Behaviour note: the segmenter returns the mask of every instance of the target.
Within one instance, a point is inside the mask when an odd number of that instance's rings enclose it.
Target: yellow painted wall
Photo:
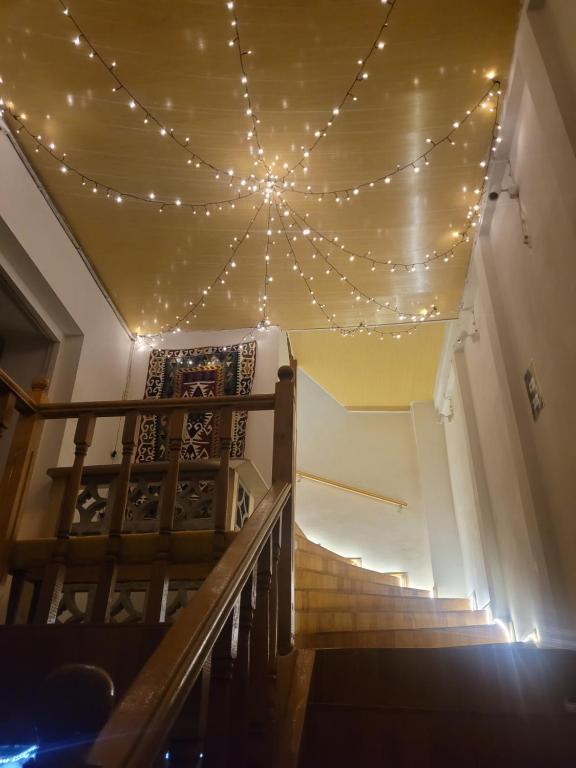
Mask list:
[[[300,366],[341,404],[350,408],[407,408],[412,401],[432,399],[436,374],[445,328],[443,323],[431,325],[420,325],[412,336],[404,336],[398,341],[387,335],[381,341],[377,335],[358,334],[352,337],[344,337],[336,332],[289,332],[293,353]]]

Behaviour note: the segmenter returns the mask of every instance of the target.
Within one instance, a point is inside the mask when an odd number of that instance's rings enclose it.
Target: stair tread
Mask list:
[[[420,597],[429,597],[430,593],[429,590],[409,587],[404,587],[398,583],[392,584],[384,584],[380,582],[376,582],[366,579],[353,578],[346,575],[323,571],[297,566],[295,573],[295,581],[296,589],[306,589],[311,588],[329,592],[338,592],[348,589],[341,586],[323,587],[315,583],[314,587],[305,587],[299,586],[299,577],[313,577],[314,579],[323,578],[331,580],[345,580],[353,582],[357,585],[363,584],[365,588],[358,594],[381,594],[410,595]],[[390,592],[371,592],[365,587],[375,588],[382,588],[386,590],[393,590]],[[350,593],[356,590],[349,589]]]
[[[382,630],[420,630],[466,626],[486,625],[489,619],[485,612],[463,611],[390,611],[321,611],[296,611],[296,634],[377,631]]]
[[[301,607],[297,605],[297,610],[315,610],[322,611],[347,610],[349,605],[353,610],[362,610],[361,605],[370,605],[363,610],[378,610],[377,606],[390,606],[382,610],[415,610],[417,606],[421,606],[422,610],[471,610],[470,600],[466,598],[432,598],[428,595],[424,596],[409,594],[397,594],[361,593],[343,589],[301,588],[296,585],[295,596],[297,601],[305,604]],[[316,600],[323,605],[309,605]]]
[[[345,575],[351,578],[378,583],[384,583],[393,586],[402,586],[401,578],[395,574],[374,571],[357,566],[318,554],[307,552],[303,550],[296,550],[295,555],[296,569],[304,568],[307,570],[329,575]]]
[[[302,551],[307,551],[329,557],[348,564],[352,564],[350,561],[350,557],[343,556],[325,547],[302,536],[296,535],[296,542],[297,546],[296,549]]]
[[[406,587],[396,584],[386,584],[347,577],[341,574],[328,573],[297,567],[295,574],[295,585],[297,589],[304,589],[311,588],[329,592],[340,592],[344,590],[354,593],[363,594],[378,594],[415,596],[420,597],[429,597],[429,590]],[[306,580],[313,580],[313,587],[302,586],[302,582]],[[318,583],[319,579],[334,586],[325,587]]]

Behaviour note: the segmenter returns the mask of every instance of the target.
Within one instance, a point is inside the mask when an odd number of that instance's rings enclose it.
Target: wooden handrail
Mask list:
[[[76,402],[68,403],[41,403],[37,408],[38,413],[45,419],[77,418],[84,414],[89,413],[99,417],[122,416],[134,411],[143,414],[154,414],[176,410],[183,410],[196,413],[209,412],[228,407],[234,410],[248,411],[273,410],[275,406],[275,394],[259,394],[244,396],[226,396],[210,398],[177,398],[130,400]]]
[[[143,768],[150,765],[154,756],[158,754],[210,652],[249,577],[291,494],[291,484],[287,482],[276,482],[262,500],[243,528],[164,638],[126,694],[91,749],[86,763],[111,768]]]
[[[406,501],[384,496],[375,492],[345,484],[312,474],[297,470],[296,477],[309,480],[316,483],[332,487],[341,490],[395,506],[399,508],[406,508],[408,505]]]
[[[15,407],[21,414],[31,414],[37,411],[37,404],[30,395],[17,384],[4,370],[0,369],[0,395],[5,394],[12,394],[15,398]]]
[[[220,459],[207,459],[185,462],[181,462],[179,470],[183,473],[203,473],[210,475],[217,473],[220,466]],[[143,475],[164,475],[169,463],[165,461],[150,462],[134,463],[131,469],[132,476]],[[83,478],[98,477],[113,477],[119,474],[121,469],[121,464],[110,464],[106,465],[92,465],[84,466],[82,476]],[[68,477],[72,469],[71,465],[64,467],[55,467],[47,469],[47,475],[53,479]]]

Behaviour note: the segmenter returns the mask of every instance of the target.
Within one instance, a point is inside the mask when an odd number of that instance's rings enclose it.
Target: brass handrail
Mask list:
[[[405,508],[408,506],[407,502],[397,499],[385,496],[372,491],[352,486],[309,473],[297,470],[296,477],[310,480],[319,484],[325,485],[349,492],[358,495],[385,503],[401,508]]]
[[[86,763],[111,768],[145,768],[151,764],[151,759],[161,748],[228,617],[291,493],[291,484],[287,482],[276,482],[262,500],[243,528],[204,582],[193,599],[184,609],[133,683],[93,745]]]

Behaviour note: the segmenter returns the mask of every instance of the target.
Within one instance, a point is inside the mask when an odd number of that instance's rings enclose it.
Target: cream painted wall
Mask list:
[[[437,414],[432,401],[411,403],[412,424],[416,447],[422,502],[426,520],[436,594],[440,597],[457,597],[470,594],[472,590],[468,588],[465,578],[459,531],[454,508],[445,435],[441,420]]]
[[[129,335],[112,309],[68,235],[4,132],[0,136],[0,166],[4,178],[11,181],[0,185],[0,268],[4,278],[51,338],[56,342],[49,368],[51,381],[49,395],[51,400],[117,399],[123,396],[132,343]],[[27,512],[21,528],[21,535],[34,535],[42,532],[38,511],[44,505],[49,482],[45,474],[46,467],[71,460],[73,425],[68,428],[63,442],[63,424],[52,423],[46,426],[35,470]],[[117,430],[117,419],[102,420],[97,430],[89,461],[96,463],[108,461]]]
[[[273,326],[266,332],[259,332],[255,334],[257,344],[256,365],[252,394],[274,393],[278,368],[287,362],[286,335],[277,326]],[[273,411],[263,411],[250,413],[248,418],[245,455],[252,460],[267,483],[271,483],[273,423]],[[168,349],[183,349],[214,345],[221,346],[239,343],[250,333],[250,329],[238,329],[226,331],[211,331],[183,332],[170,335],[162,347]],[[138,346],[134,355],[128,392],[128,396],[135,399],[143,397],[150,353],[147,346]]]
[[[574,556],[576,483],[574,439],[576,418],[572,383],[576,375],[576,327],[572,318],[576,299],[576,135],[573,130],[576,75],[572,42],[576,33],[573,5],[556,1],[531,3],[532,10],[523,14],[502,124],[503,141],[491,172],[490,189],[518,188],[519,199],[501,191],[497,202],[489,202],[473,257],[464,305],[473,308],[473,320],[464,312],[457,335],[450,337],[444,379],[437,391],[439,408],[446,413],[450,410],[441,396],[453,397],[452,421],[446,428],[457,513],[468,531],[465,555],[468,576],[480,590],[489,589],[496,614],[512,617],[519,638],[537,628],[546,643],[572,646],[576,637],[576,560]],[[523,377],[533,361],[546,405],[537,421],[532,418]],[[473,446],[472,479],[463,477],[461,445]],[[446,372],[452,366],[454,385],[451,391]],[[561,30],[558,23],[560,11],[566,27]],[[478,521],[479,535],[474,535],[474,517]],[[481,560],[485,564],[486,580],[482,577]]]
[[[348,412],[300,368],[298,376],[298,432],[297,465],[300,470],[406,501],[409,507],[401,512],[394,507],[302,480],[296,488],[296,520],[311,539],[343,555],[361,557],[365,566],[379,570],[408,571],[410,585],[430,589],[433,582],[426,522],[421,498],[415,440],[409,412]]]

